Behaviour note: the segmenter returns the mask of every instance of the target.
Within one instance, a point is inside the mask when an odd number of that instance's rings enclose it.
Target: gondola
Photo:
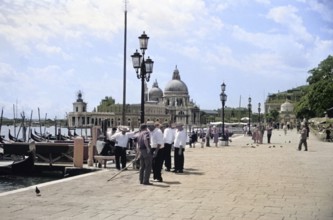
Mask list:
[[[30,138],[36,142],[41,142],[45,141],[45,139],[35,134],[30,130]]]
[[[32,132],[31,134],[31,138],[37,142],[48,141],[61,141],[70,140],[70,138],[63,135],[59,136],[61,137],[59,139],[58,136],[54,136],[50,134],[47,135],[45,134],[42,135],[34,130],[34,135]]]
[[[21,160],[17,161],[10,161],[8,160],[0,161],[0,174],[7,174],[18,175],[18,174],[22,175],[26,175],[31,173],[34,169],[35,156],[34,152],[30,151],[27,156],[27,157]]]
[[[8,132],[8,137],[11,141],[18,142],[25,142],[21,139],[19,139],[11,135],[10,128]]]
[[[4,136],[0,136],[0,143],[8,143],[9,141],[5,139],[5,137]]]

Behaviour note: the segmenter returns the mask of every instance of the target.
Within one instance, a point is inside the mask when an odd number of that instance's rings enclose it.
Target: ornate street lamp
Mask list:
[[[153,70],[153,64],[154,62],[150,59],[149,55],[146,61],[144,55],[148,45],[148,41],[149,37],[143,31],[143,33],[139,38],[140,47],[142,54],[142,56],[136,49],[136,52],[132,55],[131,56],[134,69],[136,69],[137,77],[139,79],[141,79],[141,104],[140,119],[140,123],[144,123],[144,117],[145,113],[144,106],[144,83],[145,79],[148,83],[150,79],[150,74],[152,74]]]
[[[251,102],[251,97],[249,97],[248,100],[249,104],[248,102],[248,108],[249,118],[248,122],[249,126],[248,135],[252,135],[251,128],[251,111],[252,107]]]
[[[225,86],[224,81],[221,85],[221,90],[220,99],[222,103],[222,140],[225,141],[225,135],[224,131],[225,133],[224,124],[224,113],[225,103],[227,100],[227,94],[226,96],[225,92],[226,84]]]
[[[259,126],[261,122],[260,116],[261,108],[261,104],[259,101],[258,106],[258,112],[259,114],[258,116]]]

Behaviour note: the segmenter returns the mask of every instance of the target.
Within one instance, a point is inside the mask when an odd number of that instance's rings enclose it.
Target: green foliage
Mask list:
[[[329,108],[333,106],[333,81],[331,77],[331,80],[322,80],[315,83],[310,86],[309,92],[307,95],[309,100],[309,104],[310,108],[314,113],[316,117],[324,116],[324,112]]]
[[[307,82],[311,85],[323,80],[331,80],[332,82],[333,76],[333,58],[330,54],[327,58],[319,64],[317,68],[315,68],[309,71],[310,76],[308,77]]]
[[[294,110],[298,118],[322,117],[327,109],[333,106],[333,57],[330,55],[318,65],[318,67],[313,69],[309,71],[310,76],[308,77],[307,81],[309,84],[305,89],[305,95],[301,99],[295,106]]]
[[[110,96],[111,97],[106,96],[105,99],[104,99],[101,101],[99,106],[97,106],[97,111],[100,112],[110,112],[110,107],[115,104],[115,99],[114,99]]]
[[[265,116],[266,118],[266,120],[270,122],[274,121],[278,121],[279,113],[276,109],[271,110],[268,114],[267,112]]]

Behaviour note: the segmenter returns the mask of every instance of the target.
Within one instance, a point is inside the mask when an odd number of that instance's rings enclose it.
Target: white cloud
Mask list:
[[[333,2],[330,0],[309,0],[309,4],[311,9],[317,12],[318,12],[319,16],[320,16],[325,20],[331,23],[333,23]]]
[[[140,83],[132,66],[130,56],[138,45],[138,37],[144,29],[150,37],[147,54],[155,61],[153,75],[149,87],[156,78],[162,89],[171,78],[175,65],[179,67],[182,78],[192,93],[201,98],[195,101],[205,108],[216,108],[216,101],[208,100],[206,95],[219,94],[219,85],[214,84],[226,80],[230,94],[228,104],[232,106],[232,94],[243,93],[255,93],[262,85],[266,90],[284,88],[295,81],[300,84],[300,80],[310,67],[314,67],[333,51],[332,40],[328,38],[331,28],[319,15],[310,25],[317,24],[322,28],[309,28],[309,19],[305,18],[309,13],[310,6],[324,17],[329,15],[328,10],[322,7],[324,1],[289,2],[285,5],[268,0],[221,0],[173,0],[163,1],[143,0],[128,0],[127,63],[127,102],[132,103],[140,103]],[[122,101],[124,6],[124,0],[101,1],[87,0],[32,1],[28,0],[2,0],[0,4],[0,47],[0,84],[3,90],[1,104],[12,102],[18,99],[22,106],[33,108],[40,106],[44,112],[62,115],[71,110],[76,91],[80,89],[85,93],[84,99],[88,104],[91,111],[105,95],[112,96],[118,103]],[[243,83],[255,84],[260,79],[262,84],[256,88],[246,88]],[[201,74],[205,74],[204,78],[207,84],[198,79]],[[31,98],[28,94],[34,93],[36,98]],[[19,87],[11,93],[13,87]],[[309,7],[300,8],[300,5]],[[269,82],[274,79],[274,83]]]
[[[302,18],[301,17],[297,15],[298,9],[293,6],[290,5],[286,6],[282,6],[273,8],[268,12],[267,17],[267,18],[271,19],[280,24],[288,28],[295,38],[306,41],[308,41],[308,42],[313,40],[312,36],[309,34],[303,24]]]

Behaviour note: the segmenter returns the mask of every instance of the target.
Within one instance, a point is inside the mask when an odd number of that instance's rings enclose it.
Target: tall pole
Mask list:
[[[140,122],[141,124],[144,123],[144,116],[145,112],[144,101],[144,89],[145,91],[144,87],[145,73],[142,71],[145,71],[144,66],[144,61],[142,62],[141,71],[141,101]]]
[[[125,15],[124,22],[124,58],[123,75],[123,100],[122,117],[122,125],[125,125],[125,121],[126,105],[126,55],[127,37],[127,1],[125,0],[125,10],[124,17]]]
[[[259,126],[261,122],[260,116],[261,108],[261,104],[259,101],[258,106],[258,112],[259,114],[258,116]]]
[[[223,99],[222,104],[222,139],[224,140],[225,139],[225,135],[224,122],[224,108],[225,102]]]
[[[225,103],[227,99],[227,95],[225,93],[226,86],[224,82],[223,82],[221,86],[221,90],[220,99],[222,103],[222,140],[225,140],[225,136],[224,121],[224,113]]]
[[[252,108],[251,101],[251,97],[249,97],[248,102],[249,100],[248,106],[249,120],[248,119],[249,128],[248,135],[252,135],[251,128],[251,106]]]

